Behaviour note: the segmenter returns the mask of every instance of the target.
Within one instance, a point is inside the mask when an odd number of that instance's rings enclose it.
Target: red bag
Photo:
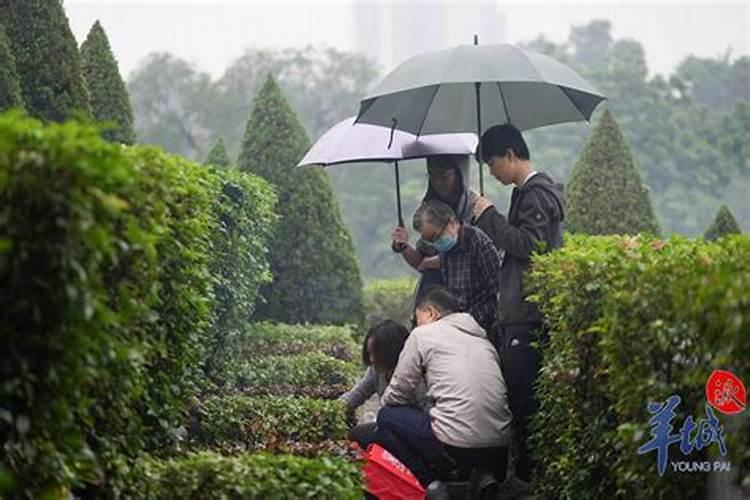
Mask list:
[[[381,500],[423,500],[425,496],[425,491],[411,471],[389,452],[377,444],[371,444],[364,455],[365,461],[364,469],[365,483],[367,490]]]

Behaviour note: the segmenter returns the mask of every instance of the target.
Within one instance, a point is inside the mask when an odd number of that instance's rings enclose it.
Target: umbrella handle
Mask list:
[[[405,227],[402,214],[402,210],[400,190],[400,181],[399,166],[398,161],[394,161],[394,165],[396,188],[397,201],[397,205],[398,223],[399,227]],[[394,241],[391,246],[393,251],[396,253],[401,253],[406,249],[407,245],[404,243],[399,243]],[[394,125],[395,128],[395,122]]]

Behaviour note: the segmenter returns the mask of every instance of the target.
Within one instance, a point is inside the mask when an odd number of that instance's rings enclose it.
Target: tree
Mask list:
[[[226,151],[223,140],[222,138],[218,138],[208,155],[203,164],[209,165],[213,165],[223,167],[231,167],[231,162]]]
[[[229,67],[215,85],[215,92],[219,100],[212,118],[214,131],[225,138],[228,151],[236,152],[240,143],[244,122],[251,111],[250,106],[269,72],[274,74],[281,89],[289,98],[293,107],[311,137],[317,137],[334,124],[354,113],[360,100],[377,75],[376,70],[369,61],[359,54],[349,53],[330,48],[317,48],[309,46],[301,49],[295,48],[281,50],[249,49]]]
[[[10,108],[18,108],[23,107],[23,101],[14,57],[9,44],[8,38],[2,25],[0,25],[0,111]]]
[[[742,232],[736,220],[729,209],[726,205],[721,205],[713,222],[707,229],[704,235],[705,240],[713,240],[729,234],[738,234]]]
[[[118,64],[113,54],[106,34],[99,21],[96,20],[81,48],[81,57],[83,73],[89,91],[92,114],[95,120],[105,122],[114,122],[115,128],[104,131],[103,135],[108,141],[129,144],[135,143],[135,133],[133,127],[133,114],[127,90],[119,72]]]
[[[567,226],[570,231],[591,234],[634,234],[642,232],[658,233],[658,226],[653,213],[647,189],[642,182],[629,147],[610,111],[606,110],[596,125],[591,136],[573,170],[567,192],[568,218]]]
[[[136,120],[136,130],[140,142],[160,145],[168,151],[192,158],[202,158],[210,146],[210,139],[215,136],[209,125],[208,116],[216,101],[209,74],[198,71],[185,61],[166,53],[155,53],[150,55],[133,74],[128,85]]]
[[[6,0],[0,4],[0,19],[4,23],[15,59],[23,99],[27,111],[33,116],[50,121],[63,121],[78,114],[90,116],[89,96],[84,81],[77,44],[70,29],[61,3],[45,0]]]
[[[274,282],[262,291],[265,303],[257,308],[256,317],[292,323],[307,322],[338,324],[363,321],[363,305],[362,284],[351,238],[341,219],[339,208],[326,172],[320,168],[299,169],[295,166],[310,145],[307,135],[273,77],[269,75],[262,89],[254,100],[252,113],[248,122],[238,162],[240,169],[260,175],[277,187],[278,195],[278,210],[280,219],[269,257]]]

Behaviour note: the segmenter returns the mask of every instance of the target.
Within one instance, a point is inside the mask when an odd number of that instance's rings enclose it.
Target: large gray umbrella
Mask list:
[[[315,165],[328,166],[348,163],[371,162],[382,162],[393,163],[395,172],[398,221],[399,225],[403,226],[400,192],[399,160],[422,158],[431,156],[451,154],[470,155],[476,150],[478,139],[474,133],[442,134],[424,135],[418,138],[415,134],[389,128],[365,124],[355,124],[355,117],[350,117],[340,122],[324,133],[312,146],[299,163],[298,167]]]
[[[520,49],[509,44],[489,45],[478,45],[475,37],[475,45],[465,45],[419,55],[407,60],[386,76],[362,102],[356,122],[391,127],[418,135],[463,132],[475,132],[479,135],[493,125],[511,123],[521,131],[564,122],[589,121],[594,109],[605,97],[572,69],[548,56]],[[483,192],[482,170],[480,165],[480,186]]]

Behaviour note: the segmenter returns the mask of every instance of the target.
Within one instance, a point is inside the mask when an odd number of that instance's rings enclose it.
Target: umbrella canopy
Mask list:
[[[548,56],[523,50],[508,44],[492,45],[465,45],[415,56],[403,63],[384,78],[362,102],[357,122],[391,127],[395,119],[397,129],[418,135],[457,132],[477,132],[477,118],[487,127],[510,122],[521,130],[525,130],[558,123],[589,120],[595,108],[605,97],[572,69]],[[476,94],[478,86],[481,105],[481,116],[477,117]]]
[[[450,134],[438,134],[418,137],[413,134],[399,130],[366,124],[355,124],[355,117],[350,117],[338,123],[320,137],[301,160],[297,166],[320,165],[325,166],[345,163],[368,162],[394,162],[400,160],[447,154],[460,154],[467,155],[474,154],[478,141],[477,136],[472,133]]]
[[[369,162],[394,162],[398,225],[404,226],[401,206],[400,187],[399,160],[419,158],[438,155],[453,154],[469,155],[474,153],[478,144],[477,136],[471,133],[426,135],[419,137],[413,134],[392,128],[363,124],[355,124],[356,117],[350,117],[335,125],[321,136],[298,164],[298,167],[317,165],[326,166],[346,163]]]

